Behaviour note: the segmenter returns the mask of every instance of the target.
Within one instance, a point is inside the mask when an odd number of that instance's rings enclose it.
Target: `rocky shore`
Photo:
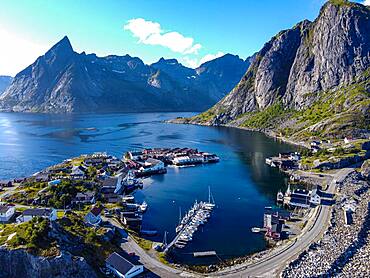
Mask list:
[[[21,249],[13,250],[9,250],[5,248],[0,248],[0,278],[18,278],[22,277],[35,278],[45,278],[49,277],[60,278],[93,278],[97,277],[95,272],[85,260],[85,258],[73,256],[67,252],[62,252],[59,256],[47,258],[48,257],[35,256]]]
[[[309,144],[307,142],[303,141],[296,141],[289,138],[280,136],[275,132],[273,130],[265,129],[256,129],[244,127],[234,124],[223,124],[221,125],[216,125],[219,127],[235,128],[245,130],[247,131],[260,132],[266,135],[267,136],[277,140],[279,140],[288,144],[293,145],[298,147],[309,148]],[[184,118],[178,117],[180,118],[177,118],[166,121],[167,123],[178,124],[200,125],[201,126],[215,126],[213,125],[208,123],[194,122],[190,122],[188,118]]]

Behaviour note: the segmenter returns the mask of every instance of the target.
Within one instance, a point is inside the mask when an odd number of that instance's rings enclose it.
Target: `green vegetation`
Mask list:
[[[345,6],[350,7],[355,6],[355,3],[351,2],[347,0],[329,0],[330,3],[334,5],[339,7],[341,6]]]
[[[367,151],[361,150],[362,143],[366,140],[358,140],[352,144],[354,146],[345,148],[340,145],[335,147],[334,146],[335,150],[331,152],[326,149],[321,149],[315,153],[310,152],[302,153],[302,157],[300,163],[304,166],[310,168],[314,168],[314,161],[323,162],[328,161],[332,161],[334,162],[343,159],[349,158],[360,155],[360,156],[364,156]]]
[[[39,217],[34,217],[31,221],[20,224],[7,224],[0,233],[0,245],[6,244],[10,248],[26,248],[30,252],[37,255],[46,256],[54,256],[60,254],[56,247],[56,242],[48,237],[48,233],[50,229],[50,225],[49,220],[44,219]]]
[[[28,182],[24,184],[23,184],[17,188],[17,189],[14,193],[10,195],[5,198],[7,202],[16,203],[24,205],[29,205],[36,198],[37,194],[39,191],[47,186],[47,183],[41,182]]]
[[[273,127],[274,123],[277,119],[281,118],[288,113],[292,111],[288,110],[285,110],[282,103],[279,101],[274,104],[263,110],[262,111],[249,113],[250,116],[241,124],[241,127],[256,128],[266,128]]]
[[[161,252],[158,254],[158,257],[159,261],[163,263],[164,264],[168,265],[169,263],[167,259],[167,257],[165,253]]]
[[[152,249],[152,246],[153,242],[149,240],[142,238],[138,236],[133,233],[130,233],[130,235],[141,248],[148,251]]]
[[[208,110],[189,119],[200,123],[206,123],[211,121],[217,114],[215,111],[215,108],[212,108]]]
[[[100,266],[104,264],[105,260],[111,253],[119,251],[118,242],[115,242],[115,240],[105,241],[103,237],[104,233],[107,230],[104,228],[100,228],[90,227],[85,224],[81,216],[75,213],[69,213],[66,214],[64,218],[57,220],[57,223],[63,228],[65,232],[77,242],[83,244],[83,248],[80,249],[74,252],[74,255],[82,256],[86,259],[88,263],[94,266]]]
[[[58,208],[62,208],[65,206],[70,204],[72,200],[72,198],[76,195],[78,191],[76,187],[71,181],[67,180],[62,180],[60,184],[59,185],[51,186],[49,190],[48,189],[48,194],[49,194],[53,195],[48,199],[48,206],[51,207]]]

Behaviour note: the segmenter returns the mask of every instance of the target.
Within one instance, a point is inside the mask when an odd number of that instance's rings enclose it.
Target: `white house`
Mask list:
[[[351,143],[353,140],[353,139],[349,137],[345,137],[344,139],[344,143],[347,144]]]
[[[321,203],[321,198],[317,193],[317,189],[313,189],[310,193],[310,203],[315,206],[320,205]]]
[[[35,217],[41,217],[47,219],[48,219],[51,221],[55,221],[57,218],[57,213],[55,209],[45,208],[37,208],[33,209],[26,209],[21,215],[17,217],[16,222],[19,223],[27,222],[31,220]]]
[[[73,179],[84,179],[85,177],[85,169],[81,166],[73,166],[72,171],[70,175]]]
[[[116,277],[125,278],[131,278],[136,276],[140,274],[144,271],[143,265],[136,265],[130,262],[123,257],[117,253],[115,252],[110,255],[106,261],[106,266],[113,272]]]
[[[15,213],[15,206],[13,205],[0,205],[0,222],[7,222],[12,218]]]
[[[175,157],[172,161],[174,165],[183,165],[194,164],[203,163],[203,157],[201,156],[178,156],[180,157]]]
[[[102,211],[102,208],[98,207],[93,207],[89,213],[85,216],[85,220],[88,224],[93,225],[98,225],[100,224],[102,220],[100,215]]]
[[[160,172],[164,170],[165,168],[165,164],[160,160],[155,159],[151,158],[148,158],[145,162],[143,166],[139,169],[140,172],[145,173],[151,173]]]

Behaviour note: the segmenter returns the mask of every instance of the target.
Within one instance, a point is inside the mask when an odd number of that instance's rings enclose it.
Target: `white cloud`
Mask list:
[[[5,75],[15,75],[26,67],[34,62],[38,56],[43,55],[49,47],[35,43],[9,32],[4,28],[0,25],[0,41],[1,39],[0,48],[0,74]]]
[[[196,68],[200,66],[202,64],[209,61],[220,57],[226,54],[220,51],[215,54],[208,54],[204,56],[200,59],[195,58],[191,58],[187,56],[186,56],[182,58],[182,62],[187,66],[192,68]]]
[[[363,0],[363,5],[370,6],[370,0],[365,0],[364,2]]]
[[[184,65],[189,67],[192,68],[197,68],[199,64],[198,63],[198,59],[195,58],[193,59],[186,56],[182,58],[182,61]]]
[[[190,37],[186,37],[179,33],[174,31],[168,32],[162,30],[160,24],[156,22],[148,21],[142,18],[136,18],[128,21],[124,26],[124,30],[130,31],[134,37],[138,38],[138,43],[141,43],[151,45],[159,45],[168,48],[174,52],[185,54],[197,54],[199,49],[202,47],[199,43],[194,44],[194,39]]]
[[[220,52],[218,52],[215,54],[209,54],[205,55],[201,60],[200,58],[199,65],[211,60],[218,58],[226,54],[223,54],[225,53],[218,51]]]

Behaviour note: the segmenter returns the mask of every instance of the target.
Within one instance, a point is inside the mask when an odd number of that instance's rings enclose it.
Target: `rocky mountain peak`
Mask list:
[[[61,40],[54,45],[45,55],[46,57],[54,55],[70,55],[75,52],[74,51],[69,39],[67,36],[64,36]]]
[[[174,65],[179,64],[178,60],[176,59],[166,59],[162,57],[155,63],[153,64],[165,64]]]

